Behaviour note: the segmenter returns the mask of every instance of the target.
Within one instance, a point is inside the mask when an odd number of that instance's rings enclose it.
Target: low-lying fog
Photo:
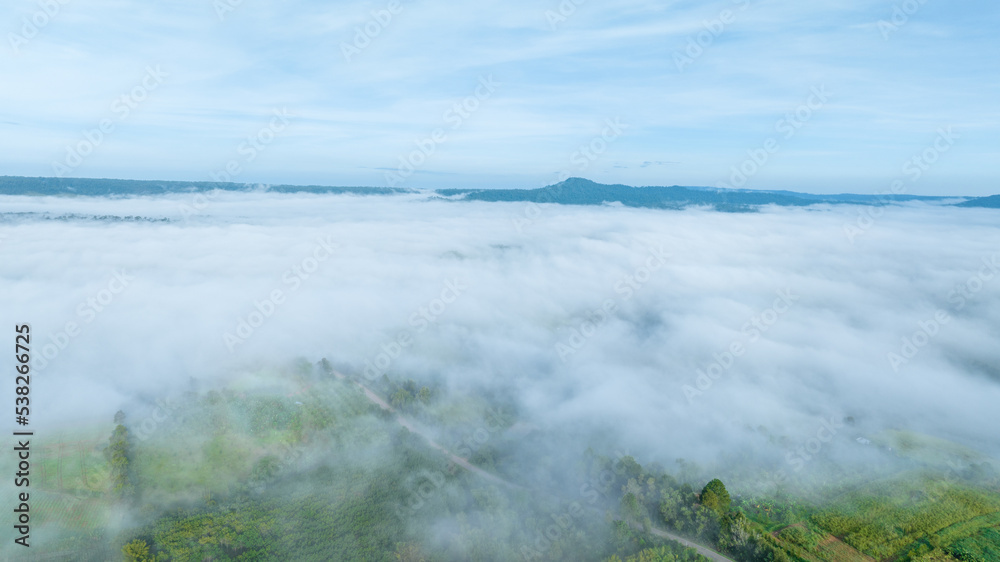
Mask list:
[[[124,199],[0,197],[0,297],[5,325],[31,323],[34,339],[33,424],[44,429],[106,418],[131,400],[169,395],[195,379],[217,381],[253,365],[325,357],[345,368],[432,381],[460,394],[500,388],[519,398],[522,415],[536,427],[610,433],[620,445],[659,461],[683,457],[705,463],[746,443],[748,430],[761,426],[800,445],[848,415],[858,420],[839,446],[887,428],[909,429],[951,439],[995,456],[1000,415],[1000,215],[995,211],[914,204],[876,209],[877,220],[858,220],[865,207],[768,208],[748,214],[597,207],[451,202],[420,195],[381,197],[223,193],[207,199],[190,195]],[[168,221],[94,219],[106,215]]]

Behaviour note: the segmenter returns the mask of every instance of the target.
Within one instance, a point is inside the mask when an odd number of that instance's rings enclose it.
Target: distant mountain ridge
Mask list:
[[[975,198],[958,204],[955,206],[966,207],[998,208],[1000,208],[1000,195],[992,195],[994,196]]]
[[[0,176],[0,194],[13,195],[72,195],[95,196],[134,195],[155,195],[171,193],[195,193],[215,190],[234,191],[251,191],[258,190],[281,193],[344,193],[364,195],[388,195],[416,192],[406,188],[370,187],[344,187],[247,184],[243,183],[168,181],[74,178]]]
[[[946,205],[949,200],[965,200],[950,205],[965,207],[1000,208],[1000,195],[986,197],[846,194],[824,195],[775,190],[726,189],[685,186],[654,186],[636,187],[619,184],[602,184],[583,178],[571,178],[553,185],[535,189],[439,189],[431,192],[441,197],[456,200],[495,202],[517,202],[552,203],[570,205],[598,205],[616,203],[629,207],[669,209],[681,209],[693,206],[706,206],[727,212],[754,212],[764,205],[803,206],[818,204],[846,204],[877,205],[910,201],[921,201]],[[275,185],[261,185],[238,183],[38,177],[0,176],[0,195],[113,196],[158,195],[173,193],[195,193],[219,190],[238,192],[263,191],[277,193],[355,194],[360,195],[394,195],[425,192],[416,189],[360,186],[354,187]]]
[[[494,201],[517,201],[587,205],[618,203],[630,207],[677,209],[693,206],[710,206],[720,211],[739,212],[751,212],[763,205],[804,206],[822,203],[835,204],[879,204],[908,201],[942,202],[951,199],[972,199],[961,197],[899,195],[865,195],[851,194],[821,195],[784,191],[763,191],[739,189],[720,189],[703,187],[661,186],[633,187],[619,184],[613,185],[600,184],[583,178],[570,178],[564,181],[547,187],[529,190],[517,189],[443,189],[436,192],[443,197],[457,197],[464,200]]]

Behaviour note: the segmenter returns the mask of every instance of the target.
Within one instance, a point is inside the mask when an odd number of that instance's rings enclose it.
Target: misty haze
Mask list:
[[[12,354],[4,361],[5,452],[0,454],[1,560],[188,561],[1000,562],[1000,219],[997,7],[990,3],[722,1],[714,2],[493,2],[464,6],[435,2],[102,2],[41,1],[7,6],[0,172],[0,305]]]

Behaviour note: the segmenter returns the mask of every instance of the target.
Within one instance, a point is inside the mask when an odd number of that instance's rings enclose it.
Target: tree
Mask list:
[[[736,510],[722,519],[723,527],[720,533],[718,544],[722,550],[731,554],[735,559],[748,562],[789,562],[790,558],[775,538],[758,524],[748,519],[742,511]]]
[[[418,545],[410,543],[398,543],[394,554],[397,561],[402,562],[425,562],[426,558],[422,554]]]
[[[109,439],[109,446],[107,450],[109,457],[111,477],[111,491],[118,498],[130,497],[134,492],[134,487],[131,482],[129,464],[129,451],[128,432],[125,426],[118,424]]]
[[[268,455],[258,461],[251,471],[250,480],[257,482],[265,482],[270,480],[277,475],[281,468],[281,461],[276,455]]]
[[[331,363],[326,358],[322,358],[319,363],[320,369],[321,367],[322,372],[328,375],[333,375],[333,368]]]
[[[715,512],[719,517],[723,517],[729,511],[731,504],[731,498],[723,483],[718,479],[713,479],[704,488],[700,496],[700,501],[701,505]]]
[[[398,409],[402,409],[409,405],[413,397],[407,390],[400,388],[390,397],[390,402],[393,407]]]
[[[642,475],[642,466],[631,456],[623,456],[618,462],[615,471],[619,476],[622,476],[625,481],[632,478],[637,479]]]
[[[643,507],[634,493],[627,492],[621,501],[621,510],[624,518],[628,523],[641,525],[644,531],[649,531],[649,523]]]
[[[154,562],[154,558],[150,555],[148,544],[142,540],[137,539],[123,546],[122,551],[126,562]]]
[[[126,418],[125,414],[122,410],[118,410],[114,416],[114,423],[117,425],[123,425]]]
[[[738,510],[726,517],[723,521],[723,526],[720,538],[719,545],[723,550],[733,553],[737,553],[746,549],[755,530],[754,525],[746,516],[742,511]]]

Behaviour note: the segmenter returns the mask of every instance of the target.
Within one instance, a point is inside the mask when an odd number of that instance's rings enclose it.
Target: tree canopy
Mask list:
[[[714,511],[721,517],[725,515],[729,510],[731,505],[731,498],[723,483],[718,479],[712,479],[704,488],[700,496],[700,503],[705,507]]]

